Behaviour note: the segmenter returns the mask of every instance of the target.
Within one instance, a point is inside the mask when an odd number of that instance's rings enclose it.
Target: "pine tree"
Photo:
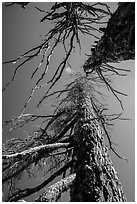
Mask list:
[[[116,171],[109,156],[109,149],[120,158],[124,159],[113,147],[107,128],[109,121],[120,118],[121,114],[114,114],[107,116],[105,113],[105,106],[101,104],[98,98],[98,86],[106,85],[118,100],[123,108],[122,102],[119,98],[117,94],[125,94],[116,90],[111,86],[110,79],[106,74],[111,73],[118,75],[123,75],[118,71],[126,71],[123,69],[118,69],[108,64],[108,62],[115,62],[134,58],[134,3],[120,3],[116,12],[113,15],[106,4],[100,3],[91,6],[80,2],[68,3],[65,2],[61,3],[55,3],[50,12],[45,15],[41,21],[49,20],[58,20],[54,28],[48,33],[47,38],[40,46],[33,48],[17,58],[4,63],[16,63],[22,59],[25,60],[16,67],[12,80],[13,82],[19,68],[28,61],[36,57],[41,51],[45,51],[38,67],[32,74],[32,79],[43,62],[45,54],[49,48],[50,50],[47,59],[45,69],[33,88],[31,93],[24,107],[24,110],[20,116],[10,121],[6,121],[5,124],[13,123],[13,128],[21,127],[27,123],[41,118],[47,121],[46,126],[40,128],[32,134],[28,136],[25,140],[14,138],[3,144],[3,184],[9,187],[9,193],[6,201],[19,201],[43,189],[43,193],[36,198],[34,202],[45,202],[58,201],[62,194],[70,188],[70,199],[74,202],[115,202],[122,202],[126,201],[122,186],[120,182]],[[92,49],[92,54],[86,62],[83,67],[85,74],[77,77],[74,81],[67,85],[65,90],[49,93],[53,87],[60,78],[65,67],[68,59],[73,49],[75,38],[80,47],[79,31],[93,35],[90,30],[97,30],[87,25],[92,22],[97,23],[102,19],[102,15],[112,15],[107,26],[103,31],[103,35]],[[48,97],[58,94],[56,103],[56,107],[53,115],[44,115],[24,114],[25,110],[35,90],[40,88],[39,84],[42,80],[48,68],[51,57],[58,43],[62,42],[65,48],[65,43],[69,38],[70,44],[65,57],[56,70],[54,75],[50,81],[51,85],[39,103],[38,106]],[[34,168],[41,168],[44,175],[51,171],[50,176],[37,186],[31,188],[19,189],[16,186],[16,182],[21,179],[26,172],[31,178]],[[56,183],[45,189],[47,185],[60,175],[60,180]],[[8,3],[7,6],[18,4],[25,9],[28,3],[17,3]],[[50,40],[56,36],[55,41],[51,47]],[[97,8],[96,5],[105,6],[105,9]],[[4,90],[10,85],[10,82],[5,85]],[[66,10],[59,12],[60,8]],[[105,142],[107,138],[108,147]],[[84,18],[86,18],[86,22],[83,22]],[[36,7],[37,10],[43,11]],[[122,28],[125,28],[123,33]]]

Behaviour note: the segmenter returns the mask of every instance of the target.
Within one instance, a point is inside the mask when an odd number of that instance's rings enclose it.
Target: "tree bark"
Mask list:
[[[35,198],[35,202],[55,202],[60,198],[62,193],[68,189],[72,184],[73,183],[76,176],[76,174],[71,174],[73,175],[70,175],[67,177],[63,179],[62,179],[56,183],[51,186],[42,193],[42,195],[40,195],[36,200]]]
[[[113,62],[117,62],[125,60],[135,59],[135,2],[120,2],[118,8],[109,20],[106,28],[99,28],[104,32],[102,37],[101,38],[94,47],[94,48],[91,49],[92,53],[84,65],[84,72],[89,73],[93,67],[101,65],[103,63]]]
[[[75,161],[73,166],[71,170],[73,174],[76,171],[76,178],[73,185],[70,190],[71,200],[73,202],[115,202],[122,202],[126,201],[126,199],[120,182],[116,171],[115,170],[111,160],[108,154],[108,149],[104,143],[104,133],[100,123],[94,110],[92,102],[87,92],[87,95],[82,98],[79,98],[79,107],[78,111],[80,112],[81,118],[74,130],[75,134],[75,139],[78,145],[73,154],[73,157]]]

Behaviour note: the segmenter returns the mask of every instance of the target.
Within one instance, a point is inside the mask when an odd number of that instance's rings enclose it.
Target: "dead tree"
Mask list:
[[[114,152],[119,158],[123,158],[114,148],[107,130],[107,126],[109,121],[120,118],[120,114],[116,115],[112,113],[111,118],[104,114],[105,108],[97,99],[96,85],[99,83],[104,84],[108,87],[119,101],[122,107],[122,103],[118,96],[120,92],[116,90],[111,86],[110,81],[105,74],[111,72],[117,75],[121,75],[120,71],[126,71],[123,69],[119,70],[107,63],[112,61],[115,62],[121,60],[133,59],[134,53],[134,3],[120,3],[119,7],[109,20],[107,28],[105,28],[103,36],[92,50],[92,54],[83,67],[86,75],[79,77],[67,86],[65,90],[58,91],[49,94],[52,88],[60,78],[73,48],[75,37],[80,46],[78,31],[90,33],[93,28],[88,26],[85,27],[83,22],[85,13],[95,18],[86,18],[87,24],[92,20],[96,22],[103,18],[97,14],[99,13],[107,15],[110,14],[109,8],[105,5],[106,10],[96,8],[95,5],[89,6],[82,3],[63,3],[57,3],[52,7],[52,11],[45,15],[42,20],[55,20],[59,19],[54,29],[48,33],[46,40],[39,46],[32,49],[15,59],[4,63],[17,63],[24,59],[16,68],[13,77],[11,81],[14,81],[18,69],[24,64],[38,55],[43,51],[42,58],[39,65],[32,74],[32,79],[43,63],[45,54],[50,47],[50,41],[55,35],[57,37],[47,57],[46,66],[44,71],[34,87],[21,115],[15,119],[10,121],[5,121],[5,125],[13,122],[13,128],[21,127],[28,122],[41,118],[47,121],[45,128],[40,128],[25,140],[14,138],[8,141],[3,146],[3,184],[9,186],[9,194],[7,200],[8,202],[18,201],[44,189],[43,193],[35,199],[36,202],[49,201],[58,201],[64,191],[70,189],[70,193],[71,201],[109,202],[113,201],[122,202],[126,200],[122,187],[109,155],[108,149]],[[67,95],[58,102],[58,106],[52,115],[37,115],[24,113],[26,107],[32,97],[34,91],[39,88],[38,84],[42,80],[46,73],[49,65],[50,59],[58,43],[62,42],[65,50],[65,39],[70,39],[70,45],[64,60],[58,66],[53,77],[48,83],[52,83],[49,88],[41,100],[38,105],[48,97],[58,93],[57,99],[67,93]],[[52,172],[50,176],[38,185],[31,188],[20,189],[16,188],[15,184],[26,172],[31,178],[34,167],[41,167],[45,173]],[[46,185],[59,176],[61,176],[60,180],[56,183],[45,189]],[[129,25],[124,32],[120,31],[121,26]],[[55,12],[60,8],[66,9],[63,13]],[[108,148],[105,144],[105,137],[108,141]],[[109,28],[114,28],[115,33]],[[46,164],[49,169],[44,169]],[[107,44],[111,45],[109,50]],[[4,89],[8,87],[10,81]],[[42,12],[42,9],[36,8]]]
[[[97,96],[94,95],[94,83],[99,83],[93,78],[89,78],[85,77],[80,77],[74,81],[72,85],[70,85],[67,97],[62,100],[59,107],[57,108],[55,118],[47,124],[47,126],[37,138],[34,138],[33,145],[35,147],[20,152],[3,155],[3,166],[5,167],[4,171],[3,182],[5,183],[10,180],[14,181],[18,175],[25,170],[31,171],[32,164],[38,165],[49,157],[54,156],[58,159],[60,164],[63,166],[50,177],[38,186],[33,188],[29,188],[22,190],[17,190],[9,197],[7,201],[17,201],[39,191],[55,178],[60,175],[63,175],[61,180],[44,191],[35,201],[43,202],[48,201],[57,201],[63,192],[69,188],[70,190],[71,201],[97,201],[95,202],[104,201],[108,202],[113,201],[126,201],[121,184],[108,153],[108,149],[104,142],[105,136],[109,142],[109,148],[120,157],[121,157],[114,149],[108,133],[107,132],[106,125],[109,120],[106,116],[102,114],[103,108],[97,100]],[[37,141],[41,141],[44,139],[47,144],[39,146],[35,146]],[[12,148],[15,152],[15,147],[10,146],[10,141],[5,148],[8,153]],[[47,138],[47,131],[53,130],[54,133],[52,137]],[[21,148],[22,144],[17,145]],[[54,169],[57,168],[55,163]]]
[[[102,110],[101,107],[98,107],[97,103],[94,99],[93,89],[91,92],[91,85],[87,78],[83,77],[80,77],[72,88],[64,102],[65,106],[76,111],[76,115],[77,119],[71,128],[73,128],[72,135],[69,136],[68,140],[71,139],[71,142],[75,145],[71,153],[73,163],[70,168],[70,173],[76,177],[73,182],[70,186],[70,194],[72,202],[122,202],[126,201],[124,193],[116,171],[109,156],[108,149],[104,142],[104,137],[109,137],[108,133],[105,128],[105,121],[102,114],[100,114]],[[41,195],[36,201],[47,201],[47,192]],[[111,148],[113,151],[111,142],[109,138],[110,144],[110,150]],[[56,194],[56,188],[55,190],[55,196]]]

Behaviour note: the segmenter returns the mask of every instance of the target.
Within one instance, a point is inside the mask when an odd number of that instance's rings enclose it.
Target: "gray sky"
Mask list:
[[[113,84],[115,88],[128,94],[127,98],[120,96],[123,101],[124,109],[123,117],[132,119],[128,121],[121,121],[119,120],[115,122],[115,126],[109,131],[111,134],[112,140],[120,146],[116,146],[118,152],[122,155],[128,158],[128,162],[121,160],[111,153],[114,164],[127,197],[128,201],[134,201],[135,197],[135,148],[134,114],[135,110],[135,87],[134,83],[135,75],[134,67],[135,69],[134,61],[131,60],[114,65],[127,69],[131,70],[127,77],[118,77],[113,80]],[[2,20],[3,23],[2,28],[2,40],[3,42],[2,47],[3,61],[12,59],[23,53],[32,47],[38,45],[41,41],[40,35],[46,34],[51,26],[49,23],[40,24],[40,19],[44,16],[32,6],[36,3],[32,3],[24,10],[18,6],[7,7],[3,7]],[[35,69],[39,61],[35,60],[28,63],[19,70],[15,81],[3,94],[3,99],[2,110],[3,120],[7,120],[14,116],[21,114],[21,111],[30,93],[32,87],[38,78],[38,74],[33,82],[30,80],[31,74]],[[71,56],[69,61],[74,72],[82,71],[81,67],[87,58],[84,54],[90,54],[90,49],[94,41],[91,37],[85,36],[86,37],[81,36],[82,51],[80,56],[78,46],[72,56]],[[49,113],[50,102],[44,103],[43,104],[40,109],[36,109],[37,104],[45,92],[45,87],[38,92],[34,96],[26,111],[30,113]],[[112,113],[117,113],[122,112],[119,104],[110,92],[105,92],[106,96],[105,103],[109,104],[109,108]],[[11,64],[3,65],[3,86],[11,79],[15,65]],[[3,132],[3,142],[5,142],[7,138],[16,137],[24,137],[24,131],[26,132],[30,131],[30,127],[24,127],[23,130],[18,130],[12,133]],[[61,58],[63,53],[59,47],[53,58],[53,62],[51,64],[49,73],[44,80],[49,79],[50,74],[53,74],[54,68]],[[64,72],[62,77],[54,89],[58,89],[69,80],[70,74],[70,69],[66,69],[69,70]],[[37,3],[40,8],[48,10],[53,3],[44,2],[42,3]],[[113,10],[117,7],[116,3],[109,3],[109,4]],[[32,129],[35,128],[33,124]]]

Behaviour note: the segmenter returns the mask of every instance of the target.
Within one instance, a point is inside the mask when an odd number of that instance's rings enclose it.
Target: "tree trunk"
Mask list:
[[[70,191],[71,199],[72,202],[110,202],[115,201],[120,202],[126,201],[121,184],[118,178],[117,172],[115,170],[111,160],[108,154],[108,149],[104,143],[104,136],[103,130],[100,123],[97,118],[97,114],[95,112],[90,98],[87,92],[87,96],[83,96],[83,99],[79,98],[78,104],[79,104],[78,110],[81,118],[74,131],[76,141],[78,145],[77,149],[74,151],[73,155],[75,162],[72,168],[72,173],[76,172],[76,178],[74,182],[73,186]]]
[[[106,28],[100,28],[104,33],[100,40],[99,40],[95,46],[91,49],[92,53],[84,65],[84,70],[86,73],[90,73],[94,66],[99,66],[103,63],[113,62],[113,63],[125,60],[128,60],[135,59],[135,2],[121,2],[123,3],[119,3],[119,6],[115,13],[113,14],[109,20]]]

